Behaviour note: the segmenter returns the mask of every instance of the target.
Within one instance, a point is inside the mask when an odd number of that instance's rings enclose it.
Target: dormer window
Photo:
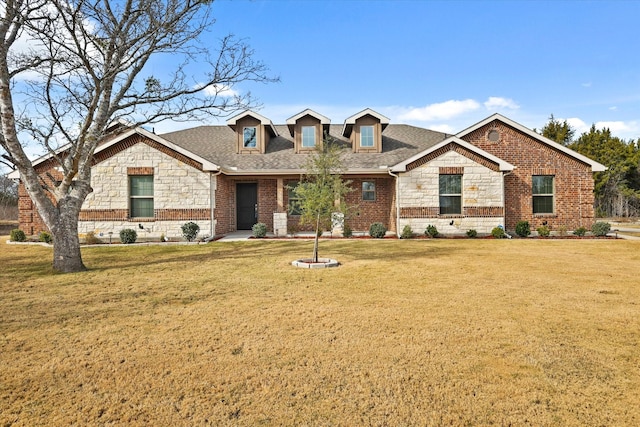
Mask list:
[[[248,110],[227,120],[227,124],[234,132],[236,136],[236,152],[239,154],[244,154],[265,153],[270,139],[278,136],[276,129],[271,121],[257,113]]]
[[[310,109],[307,109],[289,118],[286,122],[290,133],[294,140],[294,148],[296,153],[308,153],[313,151],[316,147],[321,145],[324,134],[329,132],[330,120],[326,117]]]
[[[383,138],[382,133],[389,123],[388,118],[370,109],[366,109],[350,117],[345,120],[342,135],[350,140],[352,147],[354,153],[381,153],[383,150],[382,144]]]
[[[243,127],[243,148],[257,148],[257,127]]]
[[[302,148],[312,148],[316,146],[316,126],[302,126]]]
[[[374,126],[370,125],[360,126],[360,147],[374,147]]]

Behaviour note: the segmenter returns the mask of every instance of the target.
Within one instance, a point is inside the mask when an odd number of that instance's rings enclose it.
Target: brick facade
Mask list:
[[[545,223],[552,228],[564,226],[570,230],[583,226],[589,228],[594,221],[593,175],[590,166],[530,137],[498,120],[496,120],[462,137],[462,139],[506,161],[516,165],[516,169],[505,177],[505,194],[506,226],[508,230],[514,230],[517,222],[521,220],[529,221],[531,228],[535,229]],[[553,214],[534,215],[532,204],[532,175],[553,175],[555,179],[555,206]],[[489,131],[497,131],[499,136],[498,141],[490,141],[488,137]]]
[[[368,175],[344,175],[354,190],[346,196],[346,203],[352,207],[344,222],[354,231],[367,231],[373,222],[382,222],[389,231],[400,231],[409,224],[415,232],[422,233],[428,224],[436,225],[440,232],[450,234],[462,233],[471,228],[484,233],[503,223],[511,232],[519,220],[528,220],[533,229],[545,224],[553,228],[564,226],[570,230],[581,226],[590,227],[594,220],[593,176],[591,166],[498,119],[492,121],[463,136],[463,140],[485,151],[485,157],[459,141],[446,144],[406,164],[406,172],[398,172],[398,178],[371,168]],[[289,171],[290,175],[227,175],[223,172],[203,171],[203,165],[186,155],[141,134],[135,134],[96,153],[92,170],[92,192],[87,198],[80,213],[79,232],[116,233],[123,228],[141,229],[148,237],[181,236],[180,225],[191,220],[200,226],[202,234],[224,234],[237,230],[236,190],[238,183],[255,183],[257,192],[257,221],[266,224],[269,231],[274,229],[274,213],[286,212],[289,231],[300,230],[299,217],[288,213],[288,185],[297,182],[299,176]],[[153,218],[131,218],[129,206],[132,198],[129,192],[130,177],[137,175],[154,175]],[[438,177],[442,174],[463,175],[462,206],[461,213],[456,215],[440,215]],[[533,175],[553,175],[555,184],[553,214],[533,215],[532,179]],[[47,229],[21,183],[19,189],[19,220],[21,229],[31,236]],[[45,160],[36,167],[44,182],[50,184],[61,177],[52,160]],[[375,182],[375,200],[364,200],[362,186],[364,181]],[[507,173],[486,152],[516,167]],[[259,146],[254,153],[241,155],[261,156],[265,147]],[[269,137],[265,132],[262,142],[266,148]],[[230,144],[241,144],[236,137]],[[312,230],[311,224],[301,229]],[[364,156],[372,154],[352,153]]]

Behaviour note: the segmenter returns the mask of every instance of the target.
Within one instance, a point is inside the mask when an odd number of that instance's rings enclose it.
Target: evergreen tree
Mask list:
[[[549,121],[541,130],[540,134],[548,138],[565,146],[569,145],[571,143],[575,133],[575,131],[569,124],[566,119],[562,122],[554,118],[553,114],[551,114]]]
[[[607,166],[607,171],[595,173],[595,187],[596,209],[599,215],[608,216],[640,216],[640,175],[639,171],[640,157],[640,151],[634,141],[627,142],[617,137],[612,136],[609,128],[597,129],[593,124],[590,131],[584,133],[568,147]]]

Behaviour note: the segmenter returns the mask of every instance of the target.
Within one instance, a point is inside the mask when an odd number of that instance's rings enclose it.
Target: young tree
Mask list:
[[[315,235],[312,261],[318,262],[319,237],[323,226],[331,224],[333,213],[339,213],[346,214],[347,206],[344,201],[345,196],[351,191],[350,182],[343,180],[341,175],[343,171],[342,160],[342,149],[337,141],[326,134],[323,141],[310,156],[304,164],[305,173],[301,181],[293,190],[299,201],[297,207],[301,214],[300,220],[302,224],[315,224]]]
[[[252,106],[251,94],[237,95],[231,89],[241,81],[268,82],[277,80],[267,76],[265,64],[253,59],[253,51],[242,41],[230,36],[224,37],[212,52],[202,37],[214,22],[208,0],[7,0],[0,5],[0,143],[6,160],[19,171],[22,183],[54,238],[53,268],[59,272],[84,271],[78,237],[78,217],[83,202],[90,192],[91,164],[94,150],[108,135],[111,123],[123,119],[134,125],[154,123],[167,119],[187,120],[226,115]],[[40,178],[24,149],[30,139],[42,145],[57,163],[62,175],[53,185]],[[30,48],[24,49],[26,39]]]

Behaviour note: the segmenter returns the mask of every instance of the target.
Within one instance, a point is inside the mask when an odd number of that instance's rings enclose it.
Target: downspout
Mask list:
[[[210,236],[203,241],[206,243],[208,243],[215,239],[215,208],[216,204],[215,197],[217,190],[217,176],[221,174],[222,170],[218,168],[218,170],[210,174]]]
[[[400,236],[399,225],[400,214],[399,197],[399,175],[393,173],[390,167],[388,170],[388,174],[393,177],[395,178],[395,187],[395,192],[396,202],[395,200],[396,208],[396,236],[398,237]]]

